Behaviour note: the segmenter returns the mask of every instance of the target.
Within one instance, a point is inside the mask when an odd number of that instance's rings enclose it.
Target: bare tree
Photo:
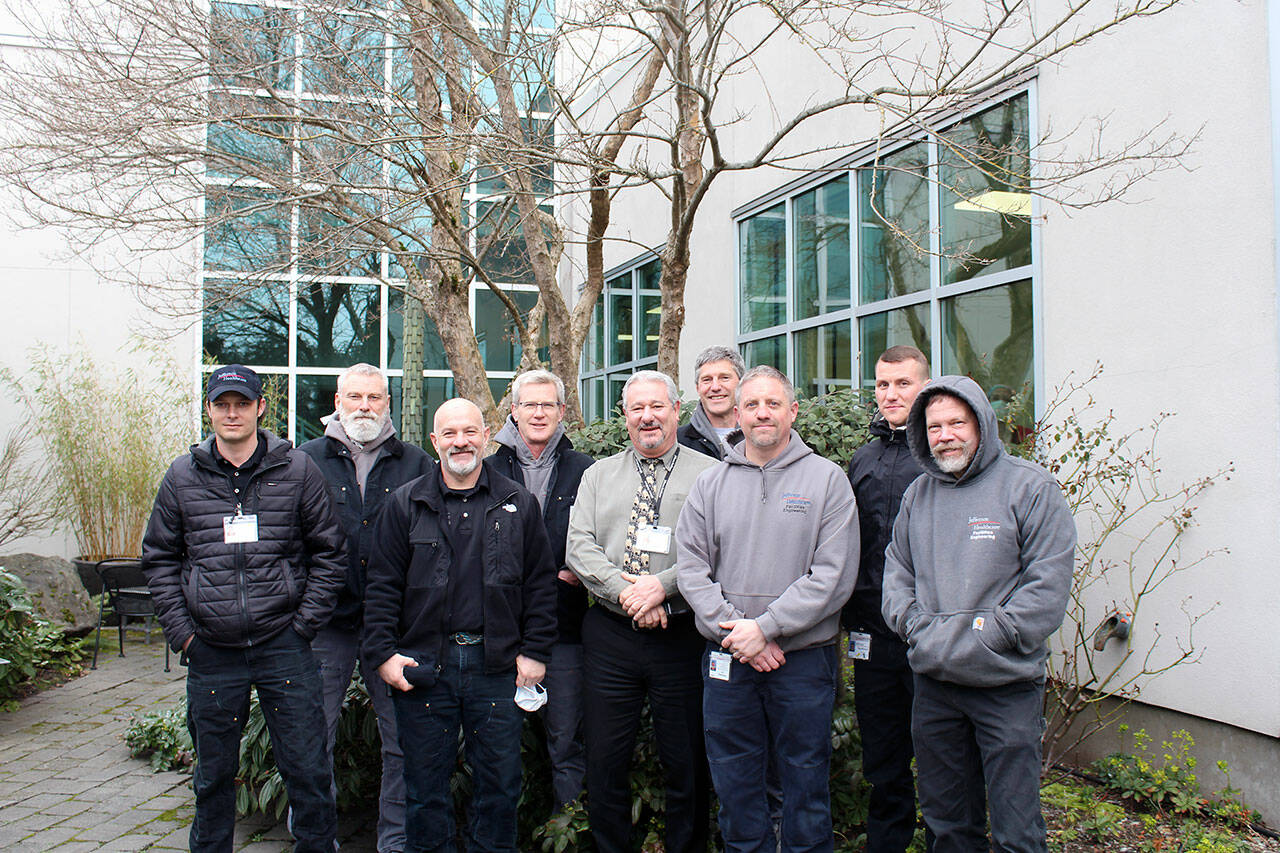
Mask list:
[[[63,498],[42,462],[32,452],[31,445],[36,436],[21,429],[13,429],[0,444],[0,549],[16,540],[29,535],[48,534],[63,518]]]

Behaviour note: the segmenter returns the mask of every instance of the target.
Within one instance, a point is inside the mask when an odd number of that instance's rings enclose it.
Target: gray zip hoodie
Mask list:
[[[997,417],[981,388],[968,377],[945,376],[926,385],[912,406],[907,425],[909,446],[925,472],[905,492],[886,556],[881,609],[888,625],[908,642],[912,671],[940,680],[968,686],[992,686],[1043,678],[1047,639],[1063,622],[1073,571],[1077,529],[1056,479],[1039,465],[1007,454],[999,438]],[[977,416],[981,436],[972,463],[959,476],[943,472],[930,454],[924,410],[932,398],[945,392],[964,400]]]
[[[859,530],[856,505],[847,477],[837,465],[815,454],[793,429],[784,451],[761,467],[746,459],[742,441],[727,451],[724,461],[699,475],[681,513],[677,528],[678,558],[676,566],[679,590],[693,611],[699,632],[717,643],[729,633],[718,622],[753,617],[768,640],[776,640],[785,652],[833,643],[839,629],[839,613],[854,586],[859,562]]]

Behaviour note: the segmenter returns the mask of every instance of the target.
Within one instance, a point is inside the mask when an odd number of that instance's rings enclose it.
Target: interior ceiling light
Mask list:
[[[1031,195],[1027,193],[990,190],[955,203],[954,209],[958,211],[994,213],[1027,217],[1031,216]]]

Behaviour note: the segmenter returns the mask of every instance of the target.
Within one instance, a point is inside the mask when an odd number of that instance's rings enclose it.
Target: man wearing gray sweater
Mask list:
[[[996,415],[979,385],[965,376],[944,376],[925,387],[913,403],[907,426],[909,445],[925,473],[906,490],[886,554],[882,610],[887,624],[909,644],[908,658],[915,677],[912,735],[917,759],[919,798],[926,822],[936,836],[935,853],[987,851],[986,820],[989,806],[991,849],[1013,853],[1044,853],[1047,849],[1039,792],[1046,641],[1063,621],[1071,583],[1077,532],[1067,504],[1054,477],[1037,464],[1007,455],[1000,440]]]
[[[836,648],[840,610],[852,590],[859,565],[859,532],[856,504],[847,478],[839,467],[814,453],[791,427],[798,410],[793,385],[771,366],[749,369],[737,387],[737,418],[745,438],[728,449],[723,462],[699,475],[679,519],[677,576],[680,590],[693,612],[698,629],[708,642],[703,658],[703,704],[708,758],[721,806],[719,823],[726,851],[743,853],[776,849],[767,792],[766,767],[775,767],[783,795],[779,839],[783,851],[831,851],[833,843],[828,787],[831,713],[839,667]]]

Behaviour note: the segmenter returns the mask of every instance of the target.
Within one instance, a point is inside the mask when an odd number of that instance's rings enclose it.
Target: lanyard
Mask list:
[[[652,485],[648,483],[641,465],[641,457],[637,454],[635,462],[637,472],[639,476],[641,488],[645,490],[652,501],[654,509],[654,518],[655,524],[660,516],[661,502],[679,455],[679,445],[677,445],[669,466],[664,466],[665,474],[660,487],[655,493]],[[660,457],[657,461],[658,465],[662,465]]]

